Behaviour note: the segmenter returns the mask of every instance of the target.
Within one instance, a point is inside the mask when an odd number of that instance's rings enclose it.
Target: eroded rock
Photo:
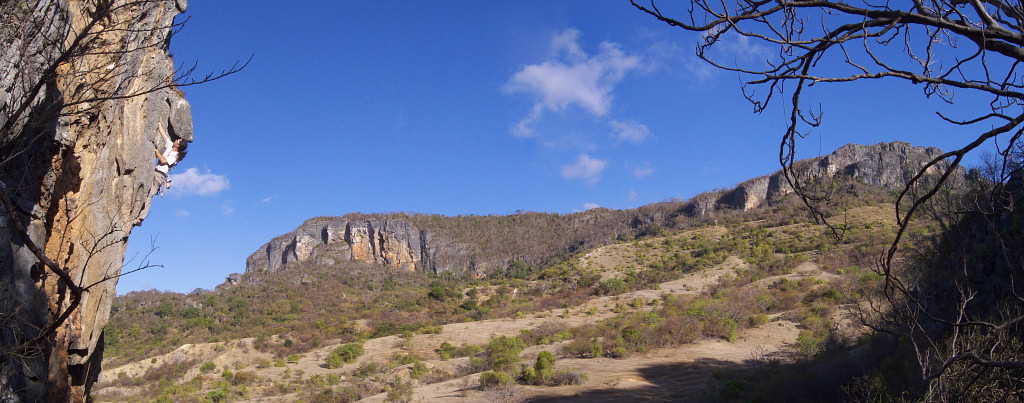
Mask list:
[[[141,219],[154,179],[154,148],[163,144],[156,126],[168,127],[177,135],[190,141],[192,134],[190,110],[181,93],[167,86],[174,74],[174,64],[166,50],[175,15],[184,9],[185,1],[159,0],[137,2],[113,1],[111,15],[90,26],[97,5],[87,0],[0,3],[4,24],[13,21],[28,36],[8,35],[13,29],[0,36],[0,77],[5,85],[0,89],[1,123],[10,125],[0,146],[0,182],[16,206],[15,211],[0,211],[0,313],[4,329],[0,331],[0,348],[9,353],[40,334],[40,330],[66,310],[72,300],[65,283],[43,267],[14,230],[10,220],[21,222],[30,238],[81,287],[88,287],[78,308],[52,334],[19,354],[0,357],[0,401],[84,401],[101,368],[102,340],[131,228]],[[53,43],[70,43],[64,34],[77,35],[89,26],[99,47],[83,55],[62,59]],[[31,97],[33,82],[43,82],[39,96]],[[23,115],[14,114],[23,100],[29,106]]]

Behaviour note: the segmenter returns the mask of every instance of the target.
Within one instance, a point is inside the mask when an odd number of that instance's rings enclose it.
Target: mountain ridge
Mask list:
[[[445,216],[422,214],[373,214],[351,213],[340,217],[316,217],[308,220],[291,232],[275,237],[247,258],[245,274],[280,270],[290,263],[314,260],[330,263],[340,259],[380,264],[411,271],[439,272],[450,271],[474,271],[478,277],[506,267],[515,259],[538,265],[551,262],[551,256],[535,256],[515,250],[493,253],[492,248],[474,248],[479,238],[496,236],[493,232],[505,232],[497,242],[516,242],[514,229],[501,223],[539,213],[522,213],[500,216],[469,216],[481,221],[490,217],[500,228],[477,238],[459,241],[449,233],[457,231],[436,222]],[[701,193],[684,202],[674,201],[655,203],[628,210],[595,209],[566,215],[552,214],[551,218],[566,217],[598,233],[580,230],[569,244],[560,248],[570,250],[607,244],[621,237],[665,227],[678,228],[680,219],[706,220],[725,210],[749,210],[776,203],[793,191],[780,171],[741,182],[731,189]],[[913,146],[903,141],[869,145],[847,144],[826,156],[802,160],[795,164],[800,180],[811,183],[841,175],[859,182],[890,190],[900,190],[921,167],[942,153],[938,148]],[[226,284],[237,284],[245,276],[235,273],[228,277]],[[578,229],[579,225],[569,225],[570,229]],[[459,228],[464,224],[449,224]]]

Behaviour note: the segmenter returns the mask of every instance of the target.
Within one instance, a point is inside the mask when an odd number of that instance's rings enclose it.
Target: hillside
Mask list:
[[[792,190],[780,171],[740,183],[735,188],[700,194],[687,201],[668,201],[626,210],[595,209],[566,215],[525,212],[501,216],[469,216],[449,217],[425,214],[350,214],[340,217],[317,217],[309,220],[290,233],[279,236],[262,246],[247,259],[245,275],[279,271],[291,262],[311,262],[328,266],[340,260],[350,260],[430,273],[449,272],[482,276],[506,269],[513,260],[530,267],[549,266],[585,250],[642,235],[692,228],[731,214],[779,204]],[[938,149],[913,146],[895,141],[868,146],[849,144],[828,155],[799,162],[802,180],[812,185],[842,187],[858,202],[879,201],[887,192],[898,191],[926,163],[942,152]],[[230,283],[241,281],[242,275],[231,275]],[[962,169],[955,180],[962,183]]]
[[[781,396],[778,382],[791,379],[757,371],[758,385],[748,384],[752,356],[757,367],[797,365],[823,353],[854,344],[865,331],[857,317],[879,297],[882,277],[870,269],[895,232],[888,219],[896,181],[938,151],[897,143],[872,146],[847,146],[826,157],[804,162],[806,177],[835,188],[832,215],[848,224],[848,234],[838,241],[814,223],[774,174],[686,201],[669,201],[627,210],[595,209],[573,214],[518,213],[506,216],[444,216],[416,214],[354,214],[310,219],[294,232],[277,237],[248,259],[248,269],[212,291],[198,290],[191,293],[135,292],[117,299],[106,335],[108,357],[102,387],[94,396],[103,401],[147,397],[177,401],[208,398],[346,401],[385,392],[435,398],[465,396],[473,400],[492,400],[505,394],[541,399],[580,394],[605,400],[621,400],[640,389],[655,399],[697,396],[725,399],[734,387],[748,388],[744,395]],[[540,356],[541,351],[551,352],[558,370],[540,379],[518,366]],[[916,222],[905,243],[920,245],[939,229],[935,221]],[[808,396],[843,397],[839,383],[808,387]],[[844,369],[848,376],[868,373],[869,364]],[[520,386],[510,386],[500,377],[518,373]],[[340,351],[366,352],[340,362]],[[672,368],[687,368],[680,378]]]
[[[850,325],[858,300],[878,291],[879,277],[864,269],[892,232],[883,219],[891,206],[882,204],[850,210],[856,235],[841,243],[827,240],[821,228],[799,218],[767,222],[770,212],[758,219],[652,236],[598,248],[521,279],[469,280],[427,283],[431,275],[390,270],[393,288],[365,284],[322,291],[329,284],[302,286],[303,278],[328,273],[332,269],[299,264],[263,278],[253,290],[267,303],[257,307],[257,299],[234,311],[240,327],[264,327],[270,335],[191,344],[133,362],[111,361],[96,397],[101,400],[165,396],[175,401],[205,397],[220,390],[235,399],[278,396],[270,401],[316,400],[329,393],[340,402],[359,396],[379,400],[406,381],[415,397],[427,400],[463,396],[472,401],[491,400],[493,394],[510,393],[518,398],[538,398],[595,393],[607,400],[623,400],[640,390],[651,399],[717,397],[724,381],[715,377],[720,371],[745,368],[753,353],[759,354],[765,365],[813,355],[827,338],[849,339],[859,327]],[[525,386],[509,389],[477,388],[482,372],[500,367],[494,360],[495,342],[503,336],[521,340],[517,361],[532,362],[542,350],[552,352],[562,386]],[[200,301],[199,318],[248,292],[245,284],[215,292],[184,296],[131,295],[126,302],[144,304],[143,297],[153,297],[162,304],[141,309],[125,319],[145,329],[145,315],[164,317],[164,332],[179,338],[179,318],[190,318],[188,306]],[[365,353],[336,369],[328,365],[331,352],[348,343],[360,343]],[[319,304],[323,310],[348,313],[341,322],[325,313],[311,331],[302,329],[306,304]],[[669,376],[671,368],[684,368],[685,377]],[[331,295],[345,303],[316,302]],[[292,322],[286,317],[292,306],[299,316]],[[182,330],[195,330],[194,321],[181,325]],[[265,311],[280,303],[282,312]],[[359,293],[360,288],[377,291]]]

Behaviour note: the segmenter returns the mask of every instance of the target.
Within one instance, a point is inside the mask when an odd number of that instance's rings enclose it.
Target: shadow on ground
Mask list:
[[[639,369],[638,376],[626,377],[601,387],[569,395],[536,395],[528,399],[529,402],[560,402],[570,400],[585,402],[658,402],[664,401],[685,402],[699,402],[720,400],[720,393],[723,383],[716,374],[735,374],[751,372],[753,368],[750,362],[739,363],[714,359],[706,358],[691,362],[653,365]]]

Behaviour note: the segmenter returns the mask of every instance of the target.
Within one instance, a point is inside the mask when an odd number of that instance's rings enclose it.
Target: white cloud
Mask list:
[[[647,49],[647,55],[653,67],[672,71],[679,69],[687,74],[681,78],[686,83],[690,83],[694,81],[699,84],[703,84],[715,76],[718,72],[712,65],[700,59],[695,55],[692,47],[683,47],[674,42],[664,41],[657,41]]]
[[[631,190],[628,194],[627,196],[628,200],[630,203],[634,203],[638,201],[639,199],[639,195],[635,190]]]
[[[274,194],[272,195],[261,199],[261,203],[267,203],[271,201],[279,196],[278,194]]]
[[[588,210],[598,208],[602,207],[601,206],[595,203],[587,202],[588,203],[584,203],[584,210]]]
[[[593,158],[586,154],[580,154],[575,162],[572,164],[562,166],[561,174],[566,180],[579,179],[584,180],[590,185],[596,184],[600,178],[600,174],[606,166],[608,161]]]
[[[763,62],[769,59],[772,54],[768,48],[756,42],[752,42],[750,37],[744,36],[731,31],[718,37],[714,49],[719,57],[725,59],[727,58],[743,62]],[[702,33],[702,40],[706,40],[711,35],[711,31]]]
[[[204,174],[194,167],[186,170],[184,173],[171,175],[172,184],[172,188],[168,190],[169,193],[180,196],[187,196],[196,195],[201,196],[214,195],[230,188],[230,183],[226,176],[214,174],[207,170]]]
[[[182,209],[178,209],[174,214],[178,217],[186,217],[190,215],[189,211]]]
[[[649,162],[645,162],[641,165],[636,167],[630,167],[631,174],[635,177],[639,179],[643,179],[653,174],[655,170]]]
[[[638,144],[643,142],[650,134],[649,128],[645,125],[629,119],[623,121],[611,120],[609,122],[613,130],[613,136],[619,141],[627,141]]]
[[[596,116],[605,116],[609,111],[613,97],[611,93],[614,88],[622,79],[626,73],[641,66],[641,57],[624,53],[618,44],[613,42],[601,42],[598,55],[590,56],[583,51],[578,42],[580,31],[573,29],[568,29],[552,38],[551,49],[554,54],[551,59],[539,64],[528,65],[514,75],[506,84],[503,90],[507,93],[527,93],[538,99],[528,115],[517,123],[511,132],[518,137],[530,137],[534,136],[533,127],[540,119],[544,110],[560,112],[572,105],[582,108]]]
[[[234,202],[230,200],[228,200],[223,203],[222,203],[220,207],[223,214],[226,215],[230,215],[234,213],[235,211],[234,206]]]

